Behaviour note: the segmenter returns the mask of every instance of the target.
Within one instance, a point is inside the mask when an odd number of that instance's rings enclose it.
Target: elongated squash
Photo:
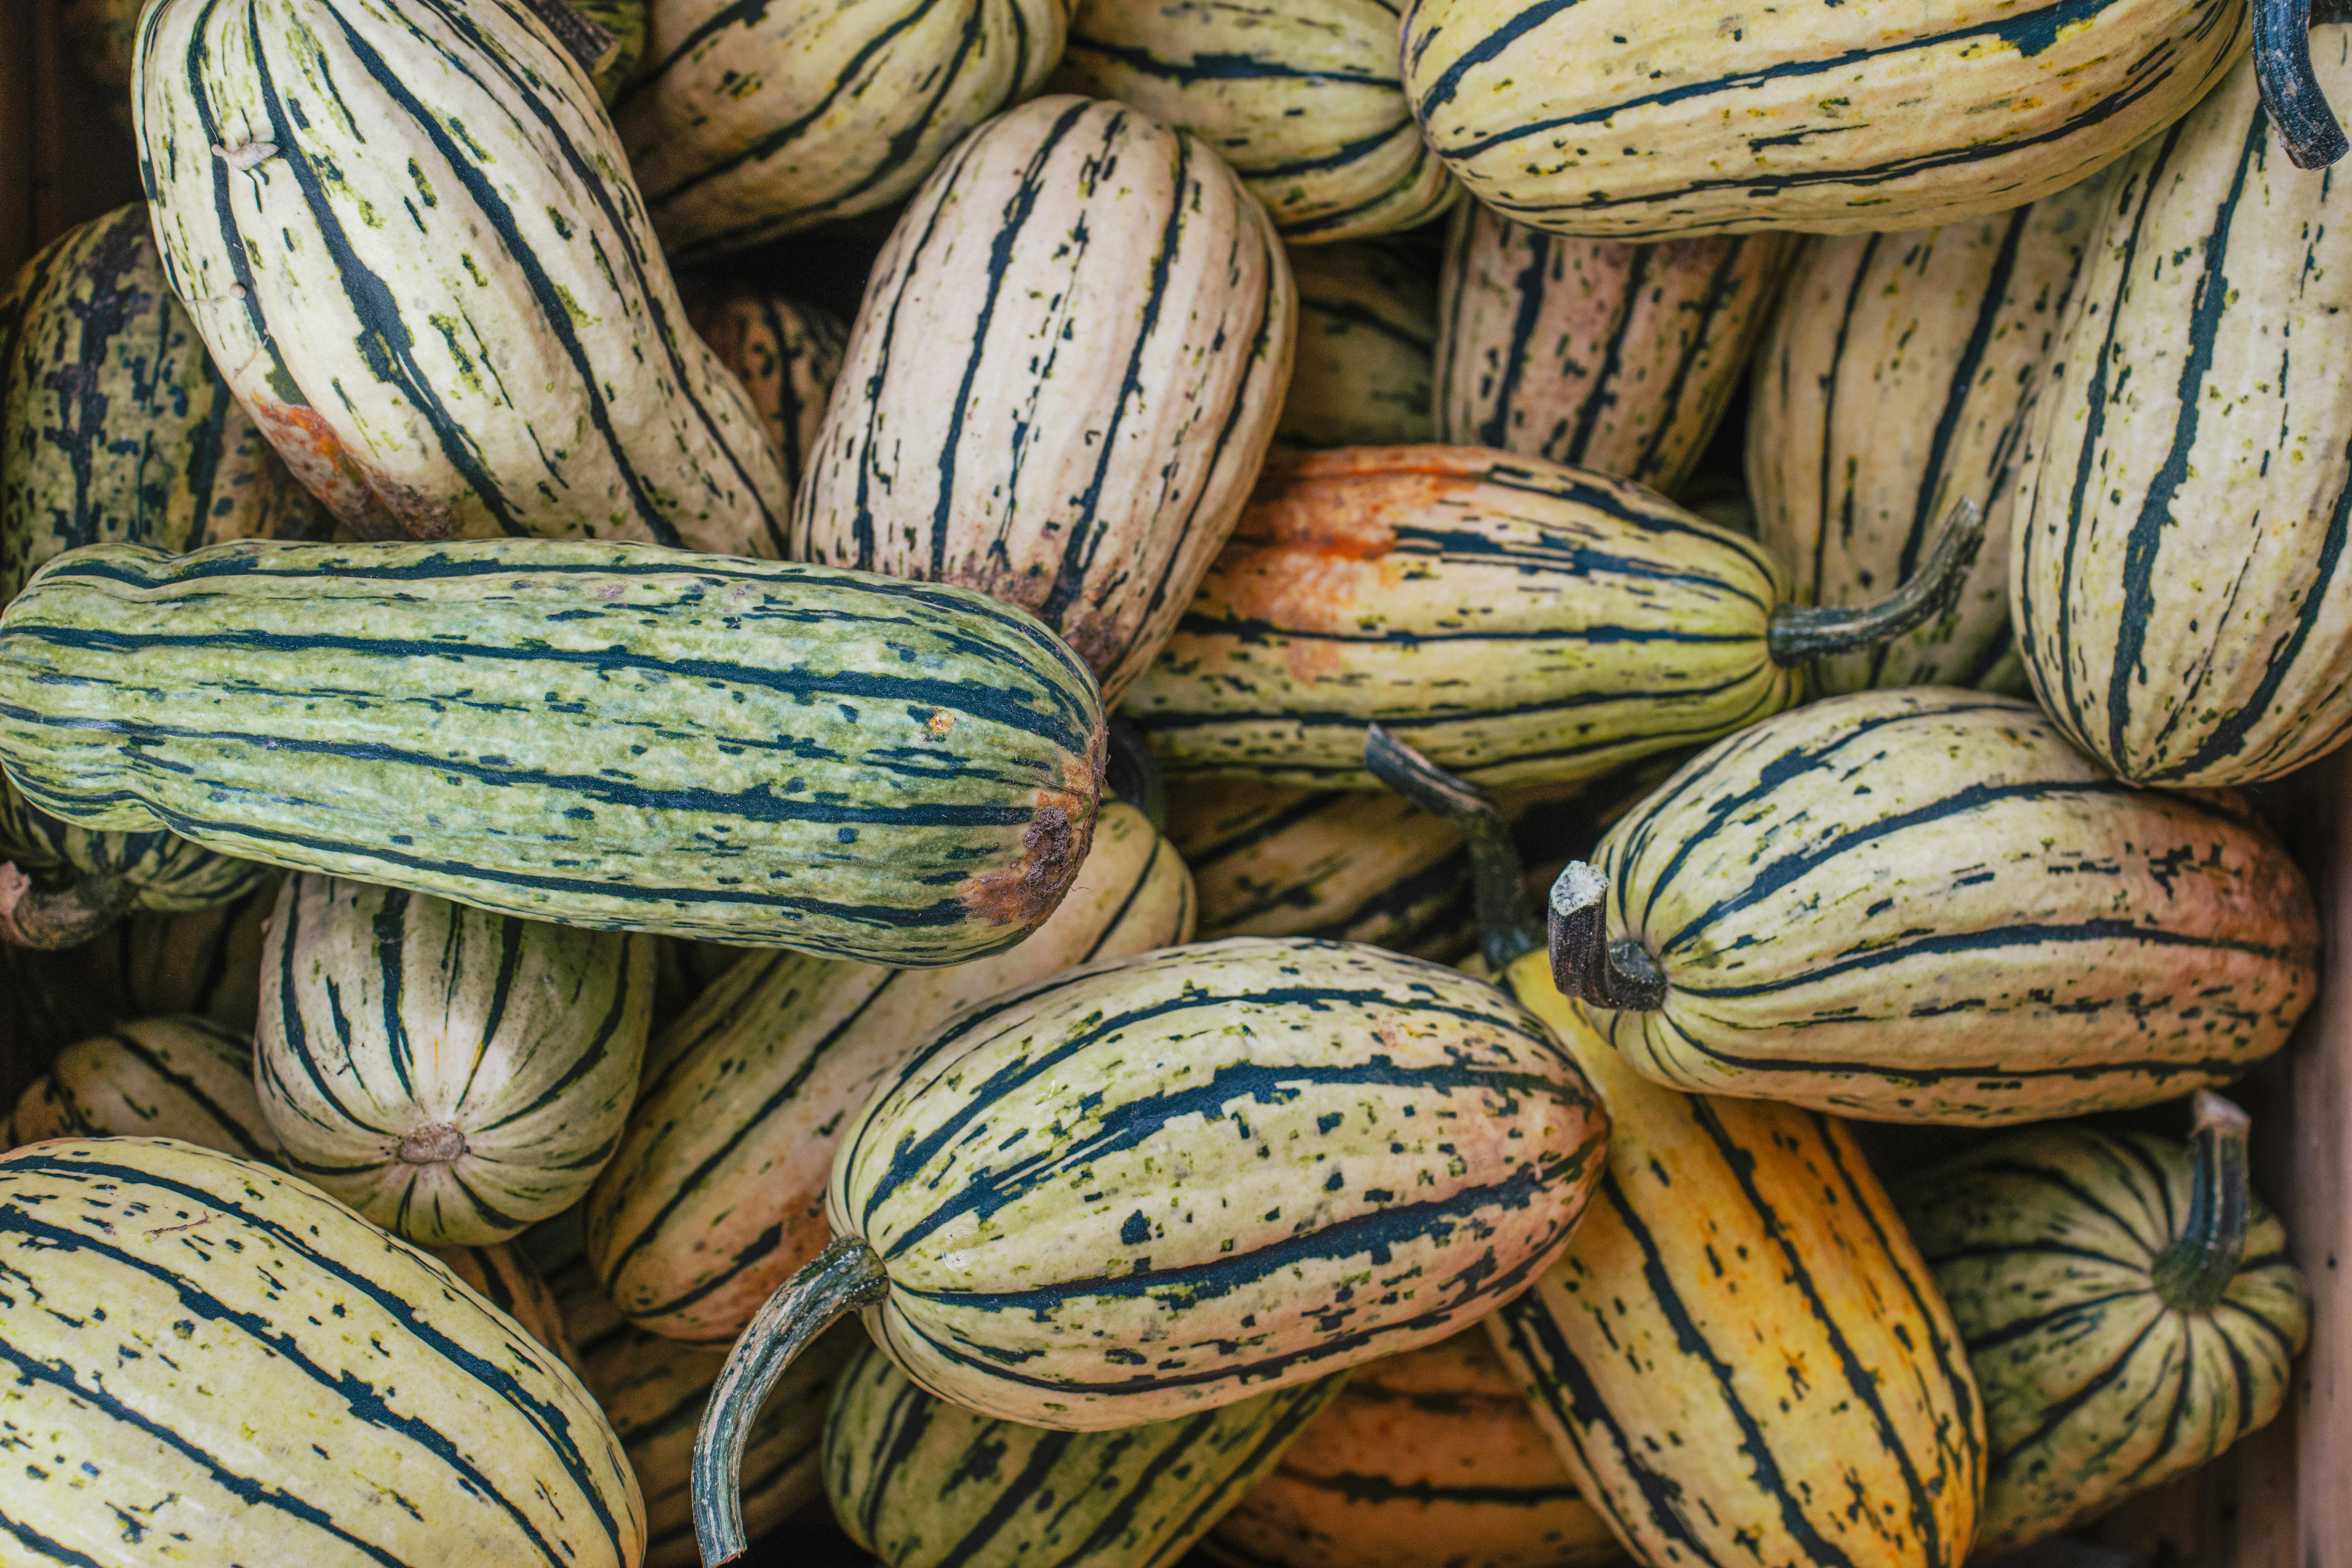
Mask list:
[[[782,464],[786,489],[796,488],[807,468],[834,382],[841,367],[846,331],[828,311],[764,290],[740,287],[688,299],[688,316],[695,329],[742,385]]]
[[[49,1142],[0,1156],[0,1247],[13,1286],[0,1303],[0,1356],[11,1370],[11,1421],[40,1435],[39,1458],[13,1468],[5,1494],[10,1551],[49,1562],[287,1564],[446,1561],[454,1551],[473,1568],[636,1568],[645,1534],[638,1489],[611,1429],[571,1370],[436,1260],[370,1225],[308,1184],[268,1168],[168,1140],[108,1139]]]
[[[1276,0],[1245,7],[1190,4],[1137,5],[1122,0],[1078,0],[1054,89],[1126,102],[1164,124],[1196,132],[1237,171],[1287,240],[1307,245],[1411,228],[1441,214],[1456,194],[1444,165],[1424,142],[1401,88],[1396,52],[1401,13],[1398,0]]]
[[[1195,911],[1192,879],[1178,855],[1134,806],[1114,802],[1102,808],[1093,848],[1068,897],[1028,941],[1001,955],[944,969],[897,970],[792,954],[760,955],[730,969],[652,1047],[644,1089],[614,1153],[584,1205],[586,1247],[596,1280],[632,1321],[653,1332],[705,1342],[731,1342],[769,1296],[830,1241],[824,1213],[826,1182],[843,1127],[907,1056],[958,1010],[1077,964],[1119,959],[1191,940]]]
[[[193,1014],[248,1036],[257,1016],[261,961],[266,924],[278,899],[278,879],[271,874],[236,900],[204,910],[173,914],[134,912],[121,925],[121,980],[124,1009],[132,1016]]]
[[[1553,983],[1534,907],[1521,897],[1517,861],[1500,814],[1472,787],[1377,732],[1367,757],[1383,781],[1457,824],[1476,854],[1484,957],[1510,994],[1544,1021],[1596,1086],[1612,1118],[1606,1171],[1591,1211],[1559,1259],[1530,1289],[1484,1323],[1577,1486],[1637,1560],[1649,1564],[1749,1561],[1809,1568],[1958,1568],[1971,1549],[1984,1481],[1984,1411],[1952,1318],[1895,1211],[1843,1121],[1782,1103],[1686,1096],[1644,1080]]]
[[[1436,336],[1435,280],[1412,247],[1395,242],[1359,241],[1296,248],[1288,256],[1297,293],[1297,326],[1294,365],[1274,438],[1277,447],[1311,447],[1422,443],[1433,439],[1433,363]]]
[[[1347,1387],[1293,1443],[1274,1472],[1247,1494],[1202,1543],[1205,1554],[1234,1568],[1591,1568],[1619,1557],[1620,1547],[1605,1523],[1581,1498],[1481,1324],[1423,1349],[1369,1363],[1350,1374]]]
[[[1380,722],[1445,766],[1487,785],[1580,784],[1650,755],[1739,729],[1797,700],[1801,665],[1820,654],[1869,645],[1928,616],[1974,538],[1956,527],[1914,580],[1871,610],[1819,612],[1790,605],[1785,569],[1768,552],[1622,479],[1478,448],[1427,446],[1302,454],[1270,463],[1243,519],[1160,658],[1128,696],[1126,706],[1171,773],[1242,773],[1279,784],[1362,789],[1365,730]]]
[[[172,560],[133,546],[100,546],[59,558],[0,618],[0,759],[39,806],[89,827],[179,835],[275,865],[346,875],[565,924],[776,944],[912,965],[956,963],[1009,944],[1049,914],[1087,854],[1105,744],[1096,685],[1081,664],[1029,616],[964,591],[619,543],[509,541],[425,545],[228,544]]]
[[[2010,531],[2025,420],[2080,259],[2100,228],[2108,178],[2099,176],[2006,214],[1931,229],[1806,241],[1791,267],[1792,283],[1756,362],[1748,431],[1747,468],[1761,541],[1792,565],[1798,596],[1812,604],[1865,602],[1916,568],[1937,521],[1960,499],[1973,500],[1986,516],[1986,547],[1950,613],[1893,641],[1815,665],[1818,688],[1832,693],[1885,686],[1947,684],[2023,693],[2026,679],[2011,637],[2008,584]]]
[[[217,851],[161,828],[118,831],[89,830],[42,810],[26,799],[9,778],[0,778],[0,940],[37,947],[73,946],[88,941],[135,909],[169,913],[214,909],[239,900],[268,879],[267,866]]]
[[[510,1244],[428,1248],[453,1275],[511,1319],[534,1340],[559,1357],[577,1373],[583,1371],[581,1360],[567,1338],[562,1311],[549,1287],[528,1258]]]
[[[2185,120],[2119,168],[2054,350],[2025,460],[2009,565],[2019,646],[2037,693],[2071,739],[2127,780],[2166,785],[2232,785],[2276,776],[2336,746],[2352,728],[2352,598],[2344,589],[2352,522],[2352,466],[2341,435],[2352,413],[2352,355],[2334,328],[2352,301],[2352,232],[2333,203],[2334,183],[2288,167],[2247,65]],[[2340,101],[2352,101],[2352,25],[2314,28],[2323,81]]]
[[[1991,1448],[1979,1544],[1989,1553],[2011,1551],[2105,1511],[2125,1497],[2206,1462],[2280,1413],[2309,1326],[2309,1300],[2280,1222],[2249,1188],[2244,1113],[2218,1095],[2200,1090],[2190,1146],[2141,1133],[2108,1133],[2080,1125],[2030,1129],[1924,1173],[1899,1194],[1905,1216],[1959,1324],[1985,1403]]]
[[[26,265],[21,320],[11,351],[0,354],[0,603],[15,595],[36,568],[65,549],[101,542],[145,542],[175,552],[239,537],[325,538],[333,520],[292,477],[236,401],[167,282],[144,203],[130,205],[67,232]]]
[[[789,490],[742,389],[690,329],[614,132],[577,65],[522,0],[272,0],[232,10],[200,0],[173,0],[147,11],[139,44],[139,134],[167,274],[231,387],[301,480],[363,538],[523,534],[624,539],[743,555],[780,555]]]
[[[385,1228],[428,1247],[499,1243],[579,1200],[613,1152],[638,1082],[651,1003],[653,957],[650,939],[521,921],[392,889],[304,873],[285,880],[264,951],[256,1075],[265,1112],[280,1138],[287,1165]]]
[[[1441,285],[1436,439],[1487,447],[1619,476],[1672,496],[1689,478],[1728,407],[1771,310],[1791,248],[1783,237],[1708,237],[1652,245],[1565,237],[1518,224],[1475,202],[1465,202],[1453,214]]]
[[[879,1350],[868,1344],[847,1367],[825,1422],[822,1459],[826,1493],[841,1527],[886,1568],[1013,1568],[1045,1561],[1067,1568],[1171,1568],[1221,1517],[1251,1492],[1343,1386],[1346,1373],[1294,1385],[1175,1419],[1102,1432],[1057,1432],[973,1414],[926,1393]]]
[[[279,1142],[264,1114],[254,1086],[254,1048],[250,1037],[195,1016],[163,1016],[136,1019],[65,1048],[19,1099],[9,1126],[12,1145],[65,1137],[122,1136],[169,1138],[253,1160],[276,1162]]]
[[[1289,266],[1265,212],[1202,139],[1165,128],[1120,105],[1054,95],[1004,114],[962,143],[918,192],[875,266],[793,519],[792,557],[977,588],[1033,611],[1084,657],[1113,700],[1158,652],[1233,526],[1271,438],[1290,373],[1297,310]]]
[[[1407,12],[1402,47],[1406,89],[1430,142],[1476,199],[1517,221],[1559,233],[1632,239],[1786,228],[1829,233],[1904,230],[1990,216],[2077,183],[2180,117],[2245,53],[2250,38],[2246,0],[2024,0],[2013,5],[1963,4],[1887,11],[1866,5],[1802,5],[1744,14],[1727,29],[1716,14],[1639,0],[1593,0],[1514,9],[1484,0],[1415,0]]]
[[[1828,699],[1758,725],[1699,755],[1603,838],[1591,866],[1571,866],[1552,894],[1554,973],[1633,1070],[1676,1088],[1772,1099],[1884,1121],[1991,1124],[2147,1104],[2235,1076],[2281,1047],[2315,994],[2318,921],[2302,873],[2242,798],[2228,792],[2160,793],[2133,789],[2081,757],[2041,710],[2014,699],[1940,688],[1910,688]]]

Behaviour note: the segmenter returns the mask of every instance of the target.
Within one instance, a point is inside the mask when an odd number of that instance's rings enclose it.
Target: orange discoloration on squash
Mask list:
[[[1013,864],[968,879],[959,887],[958,897],[966,909],[994,925],[1034,929],[1055,911],[1088,856],[1104,784],[1107,736],[1098,729],[1088,757],[1066,759],[1061,787],[1037,790],[1033,820],[1023,835],[1023,856]]]
[[[461,531],[454,506],[370,471],[312,407],[254,399],[245,406],[293,475],[339,519],[364,540],[447,539]]]

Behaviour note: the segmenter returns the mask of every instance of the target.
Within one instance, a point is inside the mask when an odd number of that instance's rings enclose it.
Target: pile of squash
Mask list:
[[[664,1568],[811,1548],[821,1510],[884,1568],[1955,1568],[2056,1538],[2210,1459],[2280,1413],[2310,1310],[2281,1221],[2250,1187],[2250,1118],[2223,1090],[2284,1047],[2317,996],[2321,928],[2273,785],[2352,733],[2352,227],[2331,205],[2352,27],[2284,0],[2054,0],[1702,13],[1650,0],[1275,0],[1244,8],[1171,0],[72,0],[76,53],[135,125],[147,199],[55,238],[0,293],[0,961],[24,1073],[0,1163],[0,1559],[41,1563]]]

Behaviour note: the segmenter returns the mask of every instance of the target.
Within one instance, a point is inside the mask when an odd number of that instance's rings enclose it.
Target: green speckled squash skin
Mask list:
[[[966,1412],[921,1390],[882,1352],[868,1345],[845,1371],[825,1423],[822,1456],[826,1494],[838,1522],[886,1568],[1014,1568],[1046,1561],[1066,1568],[1169,1568],[1264,1478],[1346,1382],[1342,1373],[1176,1419],[1102,1432],[1054,1432]]]
[[[248,1159],[276,1162],[279,1143],[263,1111],[254,1086],[254,1051],[251,1037],[194,1016],[159,1016],[136,1019],[65,1048],[20,1099],[9,1127],[13,1145],[61,1137],[130,1136],[170,1138]]]
[[[268,866],[217,851],[171,832],[155,828],[114,831],[82,827],[35,806],[8,779],[0,776],[0,855],[36,879],[72,882],[101,879],[120,879],[127,909],[170,913],[211,910],[241,900],[270,877]]]
[[[959,963],[1010,945],[1050,913],[1085,858],[1099,793],[1105,731],[1093,676],[1025,613],[962,589],[638,545],[520,540],[348,546],[233,543],[173,559],[133,546],[100,546],[58,558],[0,619],[0,760],[42,807],[92,828],[173,832],[233,855],[410,889],[526,918],[805,950],[912,966]]]
[[[568,0],[573,10],[607,31],[615,46],[611,57],[589,73],[601,102],[609,110],[635,74],[643,58],[646,40],[647,0]]]

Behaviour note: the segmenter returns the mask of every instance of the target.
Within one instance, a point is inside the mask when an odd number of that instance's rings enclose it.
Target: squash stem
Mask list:
[[[1165,833],[1167,816],[1167,792],[1164,775],[1140,728],[1122,716],[1113,716],[1108,721],[1108,784],[1111,794],[1141,812],[1156,829]]]
[[[2194,1099],[2191,1141],[2194,1162],[2189,1211],[2180,1233],[2156,1259],[2151,1271],[2156,1293],[2169,1308],[2191,1314],[2210,1311],[2223,1300],[2242,1260],[2249,1226],[2251,1199],[2247,1153],[2249,1116],[2234,1103],[2211,1090],[2200,1090]]]
[[[711,1390],[697,1434],[691,1468],[693,1516],[702,1562],[709,1568],[736,1560],[747,1549],[740,1508],[740,1471],[748,1434],[774,1383],[803,1349],[846,1312],[879,1304],[888,1297],[889,1281],[881,1259],[862,1238],[838,1238],[776,1290],[739,1337]]]
[[[1375,723],[1369,731],[1364,756],[1366,767],[1381,783],[1410,803],[1454,826],[1464,836],[1470,859],[1475,905],[1483,956],[1496,976],[1511,963],[1543,944],[1537,921],[1523,888],[1524,868],[1511,825],[1483,790],[1437,766],[1413,748]]]
[[[1973,500],[1963,497],[1948,513],[1924,563],[1889,595],[1872,605],[1847,607],[1782,605],[1773,607],[1767,626],[1767,651],[1774,663],[1786,667],[1885,644],[1950,611],[1984,542],[1985,527],[1982,513]]]
[[[2255,0],[2252,8],[2252,49],[2260,97],[2279,138],[2294,166],[2306,170],[2326,167],[2342,158],[2347,150],[2347,140],[2313,70],[2310,50],[2311,0]]]
[[[0,864],[0,941],[15,946],[47,950],[70,949],[93,940],[129,910],[134,901],[133,890],[123,878],[108,875],[80,875],[58,889],[37,889],[28,874],[14,863]]]
[[[1607,877],[1584,861],[1570,861],[1553,886],[1549,900],[1549,942],[1554,981],[1563,994],[1609,1009],[1653,1011],[1663,1006],[1667,990],[1665,979],[1654,956],[1638,942],[1628,937],[1612,944],[1606,941],[1603,899],[1610,886]]]

